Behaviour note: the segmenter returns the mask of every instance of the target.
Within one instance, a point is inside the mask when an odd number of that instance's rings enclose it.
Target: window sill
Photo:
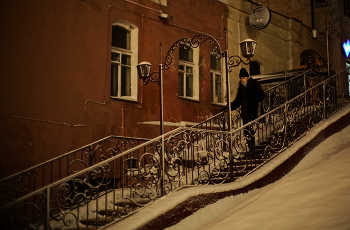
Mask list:
[[[187,97],[179,96],[179,98],[190,101],[196,102],[200,102],[201,101],[197,98],[193,98]]]
[[[115,100],[119,100],[133,102],[138,102],[138,100],[136,98],[132,97],[121,97],[111,96],[110,95],[111,99]]]

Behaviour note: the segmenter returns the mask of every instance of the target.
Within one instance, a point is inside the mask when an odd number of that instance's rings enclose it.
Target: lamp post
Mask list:
[[[176,47],[193,48],[199,47],[199,44],[204,42],[208,40],[212,43],[214,43],[213,48],[214,53],[218,59],[225,58],[226,74],[226,85],[228,110],[230,113],[229,78],[229,74],[227,74],[233,70],[231,68],[235,67],[243,63],[247,65],[250,63],[250,58],[254,56],[257,42],[251,39],[247,39],[239,43],[241,48],[242,56],[247,59],[244,61],[239,55],[235,55],[228,57],[228,51],[221,52],[219,44],[214,37],[204,34],[200,34],[195,36],[191,39],[187,38],[182,38],[172,45],[168,52],[166,56],[164,65],[160,64],[159,67],[159,71],[151,73],[152,64],[146,61],[141,62],[136,66],[137,68],[138,75],[144,85],[146,85],[150,82],[157,82],[160,86],[160,117],[161,135],[164,134],[163,102],[163,82],[162,69],[169,69],[169,66],[172,62],[172,55],[171,55]],[[231,122],[229,122],[229,131],[231,131]]]
[[[155,83],[155,82],[159,84],[160,88],[159,92],[160,94],[160,135],[164,135],[164,125],[163,104],[163,89],[162,68],[162,64],[159,65],[159,69],[158,72],[155,72],[151,73],[151,70],[152,64],[146,61],[143,61],[136,66],[138,74],[138,76],[142,81],[142,85],[146,85],[150,82]]]
[[[244,61],[239,55],[234,55],[229,57],[227,49],[224,51],[221,50],[220,45],[217,40],[213,36],[206,34],[198,34],[191,39],[186,37],[182,38],[177,41],[171,46],[166,54],[165,59],[163,64],[159,64],[159,71],[151,73],[152,64],[146,61],[141,62],[137,66],[138,75],[144,85],[146,85],[150,82],[157,82],[160,86],[160,127],[162,138],[162,165],[164,165],[164,136],[163,97],[163,76],[162,71],[163,69],[168,70],[173,59],[172,56],[173,52],[178,48],[182,48],[186,49],[191,48],[198,48],[201,43],[208,42],[212,45],[212,52],[216,57],[218,59],[225,58],[226,86],[227,95],[226,98],[228,109],[228,131],[231,132],[231,127],[232,125],[230,111],[231,111],[230,100],[230,95],[229,72],[232,72],[231,68],[239,65],[243,63],[247,65],[250,63],[250,58],[254,56],[256,46],[257,42],[251,39],[247,39],[239,43],[240,44],[242,55],[246,60]],[[229,140],[228,146],[231,155],[232,154],[231,147],[231,140]],[[233,178],[233,170],[231,166],[231,178]],[[162,171],[162,175],[164,175],[164,171]],[[226,44],[227,47],[227,41]]]

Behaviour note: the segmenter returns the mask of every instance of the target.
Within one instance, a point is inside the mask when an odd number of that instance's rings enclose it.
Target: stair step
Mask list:
[[[115,214],[121,213],[122,212],[129,211],[129,208],[127,208],[118,206],[114,209],[109,209],[98,211],[98,215],[99,213],[100,215],[110,217],[114,215]]]
[[[151,202],[151,201],[153,201],[148,198],[137,198],[133,199],[124,199],[120,201],[115,202],[114,205],[120,206],[124,207],[123,206],[129,205],[142,206]]]
[[[80,225],[79,230],[96,230],[99,229],[95,226],[85,226],[81,227]],[[64,230],[76,230],[79,228],[64,228]]]
[[[107,216],[105,217],[100,217],[96,219],[90,219],[84,220],[80,220],[80,224],[81,223],[87,226],[104,226],[109,223],[113,222],[115,220],[111,217],[107,217]],[[96,227],[95,228],[96,230]]]

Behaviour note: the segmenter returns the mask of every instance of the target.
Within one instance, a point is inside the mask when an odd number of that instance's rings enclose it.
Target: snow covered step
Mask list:
[[[120,201],[115,202],[114,204],[118,206],[122,206],[121,207],[133,205],[138,206],[142,206],[151,202],[152,200],[148,198],[133,198],[135,199],[130,200],[132,199],[124,199]]]
[[[84,220],[80,220],[80,224],[81,223],[87,226],[104,226],[109,223],[110,223],[115,220],[110,216],[106,216],[104,217],[100,217],[96,219],[90,219]],[[92,228],[90,229],[96,229],[96,227]]]

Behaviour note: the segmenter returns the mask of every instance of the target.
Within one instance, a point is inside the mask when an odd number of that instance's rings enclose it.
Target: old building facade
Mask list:
[[[347,1],[311,1],[243,0],[176,0],[78,0],[66,2],[55,0],[21,0],[17,1],[1,1],[0,6],[2,22],[0,27],[3,32],[1,36],[0,123],[2,128],[0,132],[1,156],[5,159],[0,164],[1,178],[78,148],[110,135],[149,138],[159,136],[160,93],[158,83],[143,84],[137,75],[136,65],[144,60],[153,64],[152,71],[158,71],[159,64],[164,64],[167,53],[171,52],[172,60],[168,69],[163,70],[165,132],[180,126],[190,126],[218,113],[225,104],[225,61],[213,58],[212,51],[213,44],[207,40],[194,49],[170,48],[181,38],[192,38],[199,34],[208,34],[217,41],[222,51],[228,49],[229,55],[240,55],[239,42],[247,38],[256,40],[258,44],[252,61],[255,68],[241,64],[256,75],[306,68],[303,52],[309,51],[321,60],[317,65],[327,67],[327,55],[332,72],[337,72],[346,68],[346,58],[341,46],[350,36],[347,20]],[[266,22],[259,28],[252,21],[254,10],[259,7],[265,10],[262,16]],[[238,81],[237,74],[240,68],[236,67],[230,74],[231,98],[235,95]],[[320,32],[318,38],[311,38],[312,28]],[[329,38],[326,46],[326,34]]]

